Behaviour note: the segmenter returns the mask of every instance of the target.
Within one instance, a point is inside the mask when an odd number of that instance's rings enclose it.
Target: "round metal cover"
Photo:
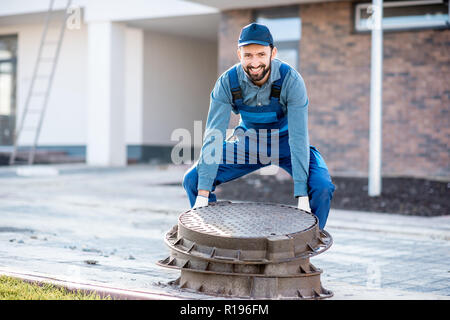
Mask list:
[[[283,235],[293,234],[310,229],[317,224],[317,218],[313,215],[304,211],[289,206],[261,203],[229,203],[226,205],[212,205],[191,210],[184,213],[179,217],[179,223],[185,228],[208,235],[232,238],[264,238]]]
[[[318,221],[315,215],[291,206],[268,203],[243,203],[219,202],[212,205],[189,210],[180,215],[177,227],[169,232],[166,237],[166,243],[171,249],[205,259],[212,259],[232,263],[268,263],[285,261],[315,255],[327,249],[331,244],[331,238],[319,230]]]
[[[222,201],[207,206],[189,210],[181,214],[176,225],[166,233],[165,242],[170,250],[170,256],[158,262],[160,266],[181,270],[181,277],[173,283],[181,288],[207,294],[264,299],[321,299],[333,296],[332,292],[323,288],[320,281],[321,270],[316,268],[309,262],[309,258],[327,250],[333,242],[330,234],[318,228],[318,220],[315,215],[291,206],[267,203],[234,203],[227,201]]]

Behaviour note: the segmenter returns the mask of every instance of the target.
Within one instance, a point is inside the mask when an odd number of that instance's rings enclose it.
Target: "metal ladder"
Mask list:
[[[54,11],[54,4],[55,0],[50,0],[50,2],[40,43],[38,53],[24,107],[19,125],[15,131],[13,139],[14,143],[12,154],[10,155],[9,164],[13,165],[16,161],[19,137],[23,131],[31,131],[34,135],[33,144],[28,154],[28,165],[33,164],[36,150],[37,143],[41,129],[43,120],[47,106],[56,66],[66,27],[67,11],[71,4],[72,0],[67,0],[67,4],[64,13],[64,18],[60,27],[58,39],[49,41],[47,40],[47,36],[52,14]],[[54,56],[50,57],[43,57],[43,49],[47,46],[55,46]],[[44,64],[50,64],[50,73],[44,75],[38,74],[38,69]],[[39,107],[29,108],[33,97],[44,97]],[[37,79],[42,79],[46,81],[42,87],[46,88],[42,91],[35,91],[35,84]],[[37,122],[29,119],[29,114],[38,114]],[[27,122],[35,122],[30,124]]]

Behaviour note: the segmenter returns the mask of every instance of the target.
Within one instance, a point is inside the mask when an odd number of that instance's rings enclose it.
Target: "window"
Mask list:
[[[299,43],[301,36],[301,23],[298,6],[290,6],[288,7],[273,8],[267,9],[255,10],[254,13],[256,22],[266,25],[270,30],[274,40],[274,45],[278,48],[278,53],[277,57],[281,60],[287,63],[298,70],[299,58]]]
[[[384,30],[396,30],[430,28],[445,28],[449,26],[449,12],[448,1],[436,0],[430,0],[426,1],[405,1],[383,2],[383,15],[382,24]],[[371,3],[364,3],[355,5],[355,31],[370,31],[369,26],[371,22]]]

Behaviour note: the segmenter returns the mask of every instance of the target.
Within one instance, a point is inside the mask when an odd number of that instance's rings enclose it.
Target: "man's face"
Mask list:
[[[271,65],[271,61],[275,58],[276,54],[276,48],[271,49],[270,46],[265,46],[257,44],[251,44],[238,48],[238,56],[242,65],[243,69],[253,82],[257,83],[263,81],[270,70]]]

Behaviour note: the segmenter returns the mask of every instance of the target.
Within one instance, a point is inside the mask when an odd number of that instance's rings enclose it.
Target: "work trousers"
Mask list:
[[[217,186],[236,179],[261,168],[274,163],[273,159],[276,159],[275,164],[286,171],[292,176],[292,170],[291,157],[288,131],[273,135],[269,134],[261,135],[256,133],[252,135],[233,135],[234,141],[227,140],[223,142],[222,160],[219,164],[216,177],[213,183],[211,191],[209,195],[209,202],[216,202],[217,198],[214,192]],[[312,213],[316,215],[319,221],[319,228],[322,230],[325,226],[330,209],[331,202],[335,188],[324,160],[319,152],[314,146],[310,146],[310,152],[309,171],[307,183],[308,194],[310,206]],[[187,193],[190,203],[190,207],[194,206],[198,192],[198,161],[184,174],[183,181],[183,186]],[[261,160],[261,149],[265,155],[269,155],[273,162],[269,163]],[[278,139],[278,152],[274,146],[273,139]],[[266,143],[266,147],[262,148],[260,145],[262,141]]]

